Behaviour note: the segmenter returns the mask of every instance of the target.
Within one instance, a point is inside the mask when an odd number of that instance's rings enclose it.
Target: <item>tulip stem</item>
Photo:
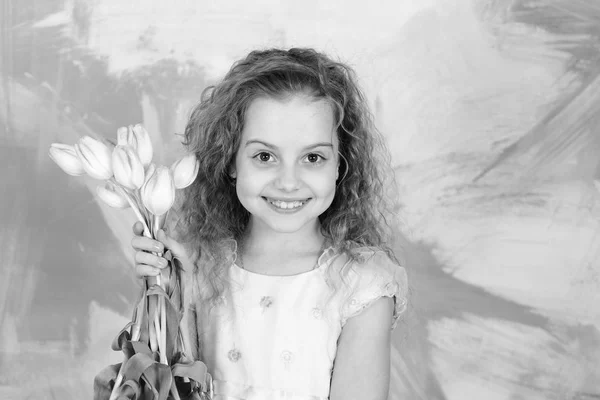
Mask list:
[[[149,335],[150,347],[153,353],[157,351],[158,351],[157,339],[156,330],[154,327],[154,321],[149,321]]]
[[[155,322],[159,331],[158,338],[160,353],[160,361],[164,364],[168,364],[167,356],[166,351],[167,348],[166,343],[167,330],[166,321],[166,311],[165,298],[161,296],[162,297],[158,297],[159,315],[156,319]],[[160,216],[154,216],[153,220],[151,221],[152,225],[152,232],[155,238],[157,237],[160,226]],[[164,291],[165,286],[161,281],[161,277],[160,274],[157,278],[157,283]]]
[[[155,299],[157,302],[157,313],[155,314],[153,323],[155,328],[157,345],[161,362],[162,362],[163,355],[164,351],[162,347],[162,334],[160,326],[160,320],[159,316],[160,310],[160,304],[159,300],[156,296]]]
[[[139,221],[143,224],[144,230],[144,236],[151,237],[149,228],[145,218],[141,214],[137,204],[126,191],[121,186],[114,178],[109,179],[115,184],[115,186],[120,193],[128,202],[135,214]]]
[[[167,335],[166,316],[165,298],[161,296],[160,299],[160,310],[161,322],[160,320],[161,328],[161,338],[160,336],[162,346],[161,353],[161,363],[168,365],[167,355],[166,353],[167,349],[166,338]]]
[[[124,364],[126,363],[124,361],[121,365],[119,372],[117,376],[112,390],[110,395],[109,400],[115,400],[117,397],[117,392],[123,380],[123,376],[121,372]]]
[[[133,199],[138,205],[138,210],[143,217],[145,221],[146,221],[150,224],[151,224],[151,215],[144,205],[144,204],[141,198],[140,189],[132,191],[131,195],[132,195]],[[149,229],[150,228],[152,226],[148,225]],[[152,228],[148,230],[152,231]]]
[[[144,290],[142,299],[140,299],[139,303],[136,310],[135,316],[135,320],[131,330],[131,341],[139,341],[141,334],[141,326],[142,316],[145,311],[143,306],[147,304],[146,290]]]
[[[143,224],[144,230],[144,236],[150,237],[150,231],[147,224],[145,219],[141,214],[137,205],[131,198],[129,195],[113,177],[108,180],[113,183],[115,187],[120,193],[128,202],[135,214],[139,221]],[[116,398],[117,392],[121,384],[123,377],[121,374],[121,372],[125,363],[122,363],[110,396],[110,400],[114,400]],[[141,322],[140,317],[138,312],[132,331],[133,336],[132,339],[135,340],[139,339],[140,329],[139,323]],[[150,334],[151,348],[152,346],[152,333],[150,329]]]

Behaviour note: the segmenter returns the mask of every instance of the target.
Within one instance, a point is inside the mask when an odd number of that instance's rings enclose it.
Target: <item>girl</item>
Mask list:
[[[160,232],[158,242],[141,236],[141,224],[135,224],[133,244],[138,276],[157,275],[166,264],[164,259],[149,253],[170,249],[190,273],[191,291],[188,321],[194,357],[206,363],[213,378],[215,399],[387,399],[390,370],[390,333],[406,305],[407,282],[405,273],[388,246],[394,209],[386,198],[384,178],[393,177],[380,134],[375,130],[366,103],[350,68],[310,49],[254,51],[233,66],[221,82],[204,92],[200,103],[193,111],[185,131],[185,146],[201,160],[197,180],[185,191],[174,239]]]

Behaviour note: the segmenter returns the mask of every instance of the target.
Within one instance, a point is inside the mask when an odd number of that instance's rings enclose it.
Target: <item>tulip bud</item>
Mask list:
[[[52,160],[66,173],[73,176],[79,176],[85,174],[85,171],[82,164],[77,155],[73,146],[59,143],[52,143],[49,151],[49,155]]]
[[[144,169],[135,150],[131,147],[127,145],[117,145],[112,154],[112,165],[115,178],[118,183],[129,189],[138,189],[144,184]]]
[[[79,143],[74,145],[75,151],[85,170],[92,178],[104,180],[108,179],[113,176],[111,161],[111,152],[108,146],[101,142],[89,136],[85,136],[79,140]]]
[[[196,177],[198,173],[199,167],[199,162],[196,157],[194,153],[191,153],[182,158],[177,161],[172,165],[171,170],[173,175],[175,187],[178,189],[182,189],[192,184]]]
[[[117,192],[116,187],[112,182],[106,181],[104,186],[97,186],[97,193],[98,197],[111,207],[116,208],[121,208],[121,209],[129,207],[130,205],[127,200],[127,199]]]
[[[121,145],[128,145],[135,149],[141,162],[145,166],[149,165],[153,156],[153,149],[150,137],[147,131],[139,124],[134,126],[122,127],[117,130],[118,144]]]
[[[170,169],[164,166],[158,166],[141,189],[141,195],[143,203],[148,210],[154,215],[159,216],[167,212],[172,206],[175,200],[175,187]]]

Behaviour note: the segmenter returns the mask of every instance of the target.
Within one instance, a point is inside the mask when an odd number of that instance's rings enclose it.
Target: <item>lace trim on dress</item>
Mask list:
[[[272,277],[280,278],[285,277],[293,277],[312,272],[312,271],[321,269],[325,267],[328,263],[336,254],[335,250],[333,246],[324,244],[324,247],[321,252],[313,269],[308,271],[303,272],[298,274],[290,275],[267,275],[257,274],[249,271],[244,268],[241,262],[241,258],[238,263],[238,241],[234,240],[233,239],[232,260],[231,264],[245,271],[255,275],[259,275],[267,277],[271,276]]]
[[[359,314],[381,297],[391,297],[394,301],[394,309],[391,321],[391,327],[392,331],[397,325],[400,317],[406,310],[407,306],[407,297],[408,288],[407,277],[405,268],[395,263],[382,252],[365,252],[365,255],[369,254],[367,265],[354,269],[354,275],[352,279],[354,287],[353,292],[350,296],[344,303],[341,310],[342,326],[344,326],[348,319]]]

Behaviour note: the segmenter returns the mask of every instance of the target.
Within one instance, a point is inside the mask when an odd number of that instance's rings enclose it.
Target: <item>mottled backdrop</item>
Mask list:
[[[90,399],[93,376],[103,367],[122,358],[109,348],[112,338],[128,320],[137,293],[130,242],[133,215],[107,208],[95,198],[95,181],[66,176],[48,157],[47,150],[51,142],[73,143],[80,135],[115,137],[117,127],[142,121],[151,133],[161,163],[171,163],[183,150],[175,133],[181,133],[190,107],[198,100],[201,89],[222,75],[233,61],[257,46],[314,46],[351,63],[359,73],[381,129],[390,141],[403,207],[396,248],[404,256],[412,287],[412,306],[393,338],[391,399],[528,399],[600,399],[600,2],[596,0],[448,0],[293,1],[131,0],[1,0],[0,173],[0,399]]]

